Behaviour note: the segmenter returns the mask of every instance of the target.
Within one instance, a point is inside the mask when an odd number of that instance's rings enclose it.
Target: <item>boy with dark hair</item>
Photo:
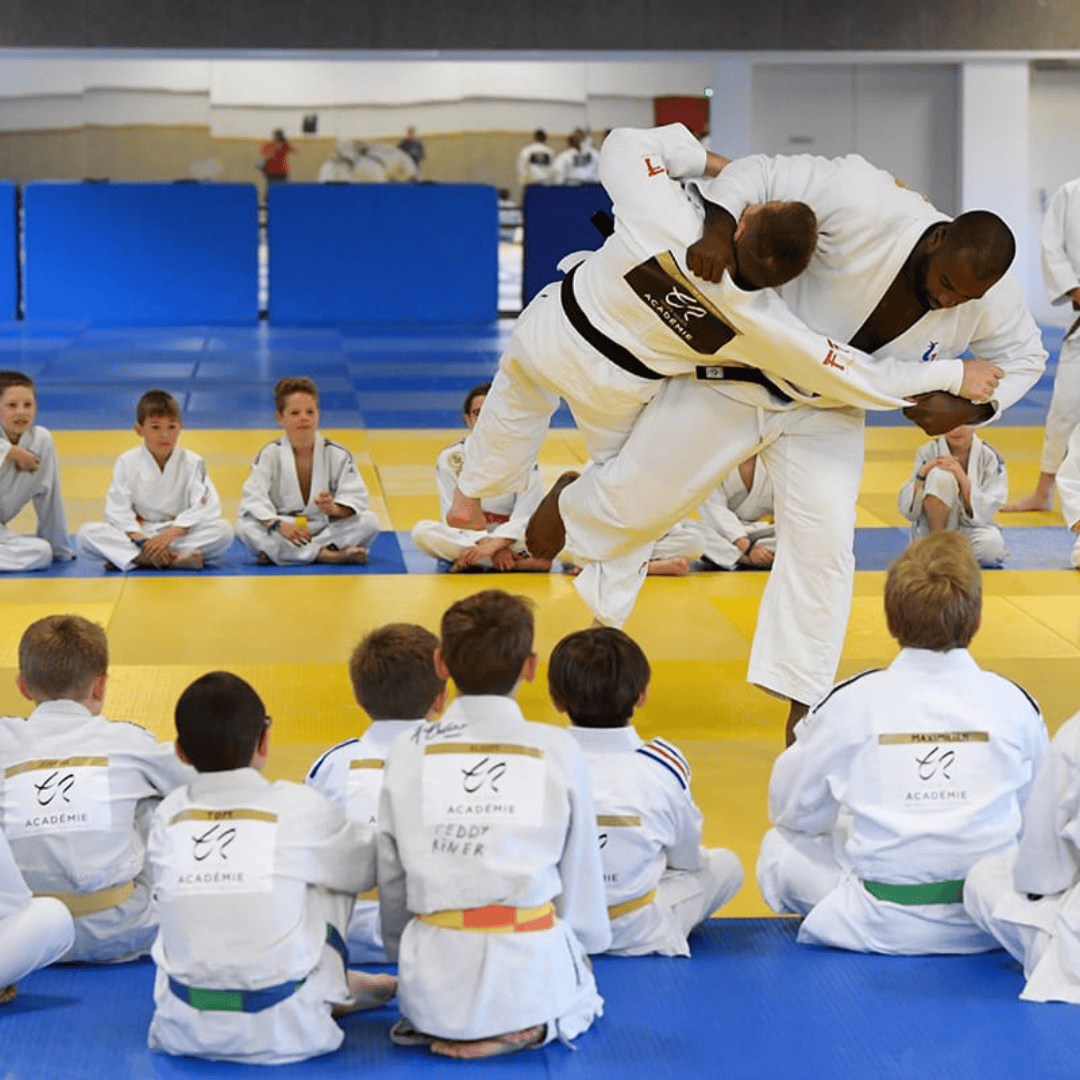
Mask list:
[[[481,508],[486,524],[486,533],[452,527],[445,523],[464,458],[464,449],[467,436],[442,449],[436,463],[436,482],[440,507],[440,520],[418,520],[412,531],[413,544],[424,554],[449,562],[452,574],[472,567],[517,572],[549,572],[552,561],[535,559],[528,555],[523,539],[527,522],[545,494],[538,464],[533,464],[525,491],[517,495],[511,493],[482,500]],[[470,388],[463,405],[463,419],[470,432],[476,424],[491,386],[489,381]]]
[[[424,722],[433,723],[446,705],[446,680],[435,673],[434,654],[439,642],[435,635],[419,625],[396,623],[377,628],[362,639],[349,660],[349,673],[355,699],[372,721],[363,735],[339,744],[322,755],[311,768],[305,782],[323,794],[352,819],[375,829],[386,754],[400,733],[414,730]],[[365,895],[357,899],[347,933],[349,956],[351,963],[386,962],[379,920],[378,898]]]
[[[337,1049],[344,1037],[332,1015],[384,1004],[394,994],[394,978],[347,971],[343,934],[356,893],[374,884],[374,843],[370,829],[351,821],[318,793],[288,781],[269,782],[260,775],[268,760],[270,719],[258,694],[243,679],[222,670],[200,677],[183,692],[176,705],[177,755],[199,771],[190,784],[174,792],[159,807],[150,826],[149,855],[162,926],[152,952],[157,968],[149,1046],[166,1052],[223,1060],[270,1064],[300,1060]]]
[[[515,700],[520,683],[534,678],[533,615],[527,600],[489,589],[458,601],[444,613],[435,663],[438,674],[454,679],[459,695],[440,720],[398,737],[387,759],[379,811],[378,872],[383,934],[388,956],[399,961],[401,1020],[391,1033],[396,1043],[427,1043],[435,1054],[460,1058],[490,1057],[559,1039],[566,1042],[587,1029],[603,1009],[586,954],[604,950],[610,941],[589,776],[583,755],[564,730],[525,721]]]
[[[60,484],[60,473],[53,438],[47,429],[35,423],[37,407],[35,382],[23,372],[4,370],[0,372],[0,572],[38,570],[50,566],[53,561],[75,559],[68,530]],[[22,536],[6,526],[32,501],[37,518],[36,536]]]
[[[548,664],[549,693],[557,711],[567,713],[573,723],[569,730],[584,750],[592,779],[612,939],[608,952],[620,955],[690,955],[687,937],[693,928],[734,896],[743,882],[742,866],[732,851],[702,847],[702,816],[690,793],[690,767],[676,746],[660,738],[644,742],[631,724],[634,710],[646,702],[650,677],[649,663],[637,643],[619,629],[605,627],[574,632],[557,643]]]
[[[36,707],[29,718],[0,718],[0,823],[27,884],[34,894],[55,896],[68,907],[75,920],[75,939],[66,961],[108,962],[128,960],[147,953],[157,933],[157,910],[152,901],[145,859],[145,820],[152,804],[190,778],[191,771],[175,758],[172,743],[160,743],[149,731],[130,723],[112,723],[101,716],[108,674],[108,645],[103,628],[77,615],[54,615],[30,624],[19,643],[17,687]]]
[[[974,953],[998,947],[968,916],[962,902],[965,875],[978,859],[1005,851],[1017,841],[1024,805],[1047,744],[1046,729],[1036,703],[1017,685],[977,666],[966,649],[981,622],[981,573],[969,542],[955,531],[942,531],[918,539],[890,566],[885,589],[886,624],[902,649],[887,670],[865,672],[839,685],[795,727],[795,742],[776,760],[769,788],[770,829],[763,841],[756,870],[761,892],[774,911],[805,915],[798,941],[856,950],[899,954]]]
[[[274,388],[276,418],[286,435],[262,448],[253,463],[240,500],[236,535],[263,564],[306,565],[313,563],[360,564],[367,562],[368,549],[378,532],[378,518],[369,509],[368,492],[349,450],[319,433],[319,399],[316,384],[308,377],[285,377]]]
[[[222,557],[233,540],[233,528],[221,517],[221,503],[201,456],[177,445],[183,425],[177,399],[162,389],[152,389],[143,394],[137,403],[134,429],[144,444],[120,455],[116,462],[105,502],[105,522],[84,523],[77,536],[85,554],[103,559],[107,568],[126,570],[137,568],[201,570],[206,562]]]

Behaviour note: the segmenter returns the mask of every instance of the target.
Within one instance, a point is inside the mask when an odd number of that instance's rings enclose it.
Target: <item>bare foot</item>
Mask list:
[[[138,555],[133,565],[138,568],[153,569],[167,569],[171,568],[176,558],[176,554],[169,549],[165,549],[160,555],[152,557],[142,552]]]
[[[266,566],[270,566],[275,565],[266,552],[259,552],[256,560],[259,565]]]
[[[552,560],[562,549],[565,543],[565,528],[558,505],[558,500],[562,491],[581,475],[575,471],[569,471],[562,474],[538,505],[527,525],[525,539],[526,547],[532,557]]]
[[[177,570],[203,570],[204,564],[202,553],[198,551],[192,551],[183,553],[177,554],[171,564],[171,568]]]
[[[509,572],[540,572],[545,573],[550,572],[552,564],[551,560],[535,558],[528,555],[515,555],[512,565],[506,568]]]
[[[460,1059],[483,1059],[502,1055],[542,1044],[546,1036],[546,1025],[542,1024],[520,1031],[501,1035],[486,1039],[467,1041],[436,1039],[430,1045],[431,1051],[442,1056]]]
[[[0,1005],[8,1004],[16,997],[17,989],[15,983],[0,990]]]
[[[479,498],[468,497],[464,495],[455,487],[452,500],[452,504],[446,515],[446,523],[452,527],[482,531],[486,531],[487,523],[481,508],[481,502]]]
[[[687,576],[690,572],[689,561],[684,557],[673,557],[671,558],[654,559],[649,561],[647,569],[647,576],[669,576],[678,577]]]
[[[1003,506],[1000,511],[1004,513],[1027,512],[1048,512],[1053,510],[1053,493],[1045,497],[1036,491],[1021,499]]]
[[[332,1009],[332,1015],[339,1016],[355,1011],[382,1007],[395,996],[397,989],[397,979],[393,976],[381,973],[377,974],[356,970],[349,970],[347,974],[350,997],[349,1003],[335,1004]]]
[[[340,564],[361,565],[367,562],[367,552],[365,548],[357,546],[337,550],[330,547],[325,547],[321,549],[315,558],[315,562],[331,564]]]

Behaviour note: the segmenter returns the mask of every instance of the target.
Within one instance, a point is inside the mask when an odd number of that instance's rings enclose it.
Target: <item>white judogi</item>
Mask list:
[[[370,828],[374,835],[378,822],[378,810],[385,760],[391,744],[404,731],[418,728],[422,720],[381,720],[372,722],[360,738],[348,740],[330,749],[314,763],[304,782],[320,792],[350,818]],[[387,963],[381,930],[378,899],[357,898],[346,934],[350,964]]]
[[[1080,426],[1075,426],[1068,438],[1066,454],[1057,472],[1056,481],[1057,490],[1062,504],[1062,510],[1066,525],[1072,529],[1080,519]],[[1080,567],[1080,536],[1074,542],[1071,554],[1071,562],[1074,567]]]
[[[451,527],[444,523],[464,460],[464,449],[468,436],[441,450],[436,463],[436,482],[440,507],[440,521],[423,519],[415,524],[411,538],[418,549],[431,557],[454,562],[466,548],[475,545],[479,535],[476,531]],[[511,550],[522,555],[526,553],[523,537],[529,519],[543,497],[544,489],[539,467],[534,463],[524,492],[518,495],[512,493],[486,498],[480,503],[487,522],[487,535],[495,537],[513,539]],[[491,567],[491,559],[481,559],[477,565]]]
[[[328,942],[328,924],[342,935],[356,894],[374,884],[374,845],[371,830],[350,820],[318,793],[286,781],[270,783],[252,768],[201,774],[161,803],[152,821],[149,848],[155,895],[161,912],[161,930],[152,952],[157,968],[149,1046],[169,1053],[262,1064],[286,1063],[333,1051],[343,1042],[343,1031],[330,1016],[331,1003],[345,1003],[349,996],[343,959]],[[197,1009],[175,994],[170,979],[190,989],[258,991],[296,980],[299,985],[287,998],[262,1011],[240,1012]]]
[[[1080,285],[1080,178],[1067,181],[1052,196],[1043,221],[1040,237],[1043,280],[1052,305],[1071,304],[1074,318],[1078,309],[1072,303],[1069,293]],[[1047,416],[1040,468],[1042,472],[1056,473],[1061,465],[1069,436],[1080,420],[1080,343],[1074,334],[1068,334],[1061,345],[1050,406]]]
[[[962,880],[977,859],[1009,849],[1020,833],[1021,813],[1048,739],[1038,706],[1019,687],[994,673],[980,670],[965,648],[943,652],[904,648],[887,669],[864,673],[840,685],[796,727],[796,741],[776,760],[769,786],[769,811],[774,827],[764,836],[756,871],[762,894],[774,911],[805,914],[798,941],[864,951],[906,954],[980,952],[997,947],[972,923],[959,902],[909,905],[874,898],[863,881],[896,886]]]
[[[1057,732],[1037,776],[1023,815],[1023,830],[1017,849],[982,860],[971,869],[965,887],[965,904],[972,918],[1023,964],[1027,982],[1020,998],[1033,1001],[1062,1001],[1080,1004],[1080,919],[1078,915],[1080,872],[1080,825],[1076,811],[1080,801],[1080,713],[1066,722]]]
[[[716,565],[726,570],[734,570],[739,564],[742,553],[735,542],[744,538],[753,546],[776,550],[775,527],[771,520],[774,510],[773,488],[767,471],[760,461],[756,460],[750,489],[746,488],[738,468],[732,469],[698,509],[703,530],[704,544],[703,552]]]
[[[45,569],[55,560],[73,560],[75,556],[68,529],[60,484],[60,472],[52,436],[46,428],[35,423],[19,438],[19,447],[37,456],[40,464],[35,471],[20,471],[6,458],[12,446],[0,429],[0,572]],[[33,503],[37,519],[37,529],[34,537],[20,535],[7,528],[7,523],[20,513],[29,501]]]
[[[645,743],[632,726],[604,729],[571,726],[568,730],[585,752],[594,791],[597,827],[608,909],[641,899],[655,890],[655,899],[636,910],[611,916],[612,940],[607,952],[619,955],[647,955],[690,956],[687,934],[699,923],[734,896],[744,880],[740,862],[731,850],[702,848],[702,816],[690,792],[690,766],[676,746],[660,738]]]
[[[176,757],[173,744],[159,742],[150,732],[134,724],[94,716],[82,705],[68,699],[40,703],[28,719],[9,717],[0,718],[0,760],[4,768],[0,784],[3,829],[26,883],[35,894],[92,894],[134,882],[134,891],[114,907],[75,918],[75,944],[65,960],[104,962],[128,960],[148,952],[157,931],[157,910],[151,899],[145,864],[146,814],[160,798],[190,779],[194,772]]]
[[[554,154],[548,143],[534,142],[522,148],[518,155],[516,168],[519,182],[523,186],[531,184],[550,184],[554,178]]]
[[[416,179],[418,170],[416,162],[409,154],[395,146],[381,143],[370,143],[368,147],[368,153],[382,164],[384,169],[385,180],[389,182],[407,182]]]
[[[29,974],[61,958],[71,948],[74,938],[74,928],[71,915],[62,902],[50,897],[33,897],[18,869],[4,833],[0,830],[0,989],[7,987]]]
[[[174,540],[171,547],[179,553],[199,551],[207,562],[219,558],[226,552],[233,539],[233,528],[222,518],[220,500],[200,455],[176,446],[162,469],[144,444],[119,455],[106,496],[105,521],[85,523],[78,531],[78,540],[85,553],[111,563],[122,570],[132,569],[141,550],[127,535],[134,531],[150,537],[172,526],[184,527],[189,531]]]
[[[306,502],[301,493],[293,450],[286,436],[264,446],[256,458],[242,490],[235,535],[254,553],[265,553],[274,564],[311,564],[322,548],[333,544],[342,549],[353,546],[368,547],[378,533],[378,518],[369,509],[368,493],[349,450],[318,433],[315,438],[310,492]],[[305,515],[313,539],[308,544],[297,546],[284,539],[278,531],[269,532],[262,522],[271,519],[294,520],[296,515]],[[354,510],[350,517],[330,519],[315,504],[316,495],[328,490],[335,501]]]
[[[475,497],[522,490],[560,398],[566,399],[592,460],[603,463],[619,451],[645,404],[664,387],[664,377],[691,374],[730,364],[767,369],[793,398],[828,408],[854,403],[866,407],[893,409],[904,405],[891,389],[877,389],[865,376],[874,367],[869,358],[807,329],[771,289],[743,292],[727,275],[719,285],[694,279],[685,266],[685,248],[700,237],[705,213],[699,198],[676,181],[698,175],[706,165],[706,151],[681,123],[649,130],[615,129],[601,148],[601,179],[615,206],[615,231],[595,253],[577,253],[573,281],[543,288],[519,319],[477,423],[468,441],[459,486],[464,495]],[[593,346],[572,326],[564,308],[563,290],[571,291],[591,328],[653,371],[655,378],[630,373]],[[924,370],[911,382],[919,389],[958,389],[963,375],[959,360]],[[649,539],[654,539],[698,507],[704,493]],[[588,551],[567,545],[571,552],[592,560]],[[884,385],[889,379],[874,370],[873,378]],[[664,502],[668,493],[659,490],[652,497]]]
[[[898,497],[898,509],[912,523],[911,536],[912,540],[929,533],[929,528],[922,508],[926,495],[934,495],[950,508],[947,527],[958,531],[968,537],[980,565],[987,567],[999,566],[1006,554],[1002,532],[993,522],[994,515],[1004,503],[1008,493],[1008,480],[1004,460],[993,447],[974,436],[971,444],[966,474],[971,484],[970,499],[972,510],[970,514],[965,509],[956,477],[946,470],[935,468],[928,473],[925,483],[918,483],[917,476],[931,459],[941,456],[955,456],[945,437],[941,436],[920,447],[917,452],[912,474],[900,490]]]
[[[760,386],[668,380],[638,420],[619,455],[566,488],[559,503],[567,531],[567,549],[593,564],[575,579],[575,587],[602,621],[617,624],[628,616],[641,583],[640,570],[653,538],[697,507],[735,464],[759,452],[773,482],[776,498],[777,557],[762,599],[747,680],[782,696],[809,704],[822,696],[832,683],[847,623],[853,576],[853,531],[863,456],[863,412],[855,408],[812,409],[785,403]],[[748,204],[778,200],[805,200],[817,214],[820,244],[806,271],[778,291],[797,317],[835,341],[848,341],[865,322],[927,228],[946,218],[929,203],[856,155],[831,160],[812,157],[748,158],[730,164],[716,179],[695,182],[706,196],[739,217]],[[870,372],[879,364],[888,392],[902,396],[934,389],[957,390],[962,373],[957,357],[968,348],[1006,371],[992,400],[996,413],[1012,404],[1038,379],[1047,357],[1017,281],[1008,273],[981,299],[930,312],[865,361]],[[773,372],[774,353],[759,365]]]
[[[398,959],[400,1012],[417,1030],[442,1038],[473,1040],[547,1023],[547,1039],[568,1040],[587,1029],[603,1009],[586,953],[603,951],[610,942],[590,780],[583,754],[566,731],[545,724],[527,723],[512,697],[459,696],[440,719],[396,740],[387,759],[379,812],[378,877],[384,941],[388,956]],[[413,919],[410,914],[500,905],[527,908],[554,901],[557,917],[551,929],[522,932],[487,932],[452,929]]]
[[[569,185],[598,182],[600,178],[600,153],[590,142],[583,142],[580,147],[569,147],[558,154],[555,158],[553,166],[554,172],[554,182],[561,185]]]

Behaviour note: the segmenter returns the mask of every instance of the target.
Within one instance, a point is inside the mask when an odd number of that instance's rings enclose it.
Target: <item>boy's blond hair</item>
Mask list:
[[[24,387],[30,389],[34,394],[36,400],[36,386],[33,379],[29,376],[22,372],[14,370],[0,370],[0,395],[7,389],[13,387]]]
[[[471,595],[453,604],[444,614],[441,623],[441,648],[443,660],[460,694],[508,695],[512,692],[533,649],[534,625],[532,604],[526,597],[514,596],[501,590],[491,589]]]
[[[280,414],[284,411],[287,400],[291,395],[298,393],[310,394],[314,399],[317,406],[319,402],[319,393],[315,383],[310,377],[297,376],[295,377],[285,377],[279,380],[274,388],[275,411]]]
[[[982,602],[982,582],[980,569],[969,540],[956,531],[943,529],[915,540],[890,566],[885,585],[884,602],[888,629],[902,647],[919,648],[942,652],[956,648],[967,648],[979,626]]]
[[[88,694],[95,679],[108,672],[108,642],[102,627],[78,615],[52,615],[32,623],[23,634],[18,647],[19,672],[27,690],[32,696],[45,700],[67,699],[81,702]]]
[[[373,720],[402,719],[421,719],[426,717],[436,699],[445,688],[445,680],[439,677],[434,668],[434,653],[439,644],[438,638],[426,628],[415,624],[393,623],[376,629],[364,637],[353,651],[349,663],[349,673],[355,699]]]
[[[136,407],[136,421],[141,425],[153,417],[165,417],[179,421],[181,417],[180,407],[174,396],[162,389],[152,389],[145,392],[140,398]]]

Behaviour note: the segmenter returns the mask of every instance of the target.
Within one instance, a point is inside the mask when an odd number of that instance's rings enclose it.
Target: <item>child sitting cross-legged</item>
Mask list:
[[[574,632],[561,640],[552,652],[548,669],[549,692],[557,710],[568,714],[573,725],[568,730],[584,750],[592,777],[612,939],[608,952],[623,955],[690,955],[687,937],[693,928],[734,896],[743,882],[743,870],[735,853],[725,849],[707,849],[702,846],[702,816],[690,793],[690,769],[679,749],[661,737],[644,742],[631,723],[634,710],[645,703],[650,677],[649,663],[639,645],[619,629],[603,627]]]
[[[396,979],[347,970],[344,938],[356,893],[374,885],[374,847],[372,830],[349,819],[317,792],[289,781],[268,782],[261,774],[268,758],[270,722],[258,693],[240,677],[219,670],[200,677],[185,690],[176,704],[177,755],[198,771],[191,783],[175,791],[155,812],[150,831],[149,856],[162,924],[152,952],[157,968],[149,1046],[169,1053],[262,1064],[291,1062],[335,1050],[344,1039],[334,1014],[384,1004],[394,994]]]

